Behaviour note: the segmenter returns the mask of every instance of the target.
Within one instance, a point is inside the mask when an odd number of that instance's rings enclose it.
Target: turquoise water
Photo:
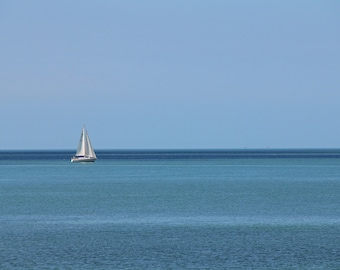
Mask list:
[[[92,164],[72,164],[69,160],[73,153],[69,151],[23,151],[1,152],[0,165],[0,269],[256,269],[340,269],[340,150],[266,150],[258,151],[236,150],[232,151],[98,151],[98,161]]]

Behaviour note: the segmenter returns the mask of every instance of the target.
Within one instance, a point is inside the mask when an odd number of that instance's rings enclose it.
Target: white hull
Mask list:
[[[75,156],[71,158],[71,162],[93,162],[97,159],[96,158],[90,157],[77,157]]]

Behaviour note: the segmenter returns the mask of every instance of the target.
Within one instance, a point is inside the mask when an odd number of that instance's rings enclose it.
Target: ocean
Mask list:
[[[69,161],[75,151],[0,151],[0,269],[340,269],[340,149],[287,150],[243,150],[152,150],[96,150],[98,159],[95,163],[75,164]]]

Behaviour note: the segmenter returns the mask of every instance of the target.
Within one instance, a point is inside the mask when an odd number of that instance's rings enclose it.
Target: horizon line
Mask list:
[[[98,148],[94,151],[224,151],[247,150],[302,150],[340,150],[340,147],[284,147],[280,148],[280,147],[275,148],[267,147],[255,147],[251,148],[246,147],[242,148]],[[1,149],[0,148],[0,152],[5,151],[75,151],[77,148],[21,148],[23,149],[15,148]]]

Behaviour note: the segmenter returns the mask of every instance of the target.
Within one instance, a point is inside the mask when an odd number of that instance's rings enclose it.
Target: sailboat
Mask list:
[[[97,158],[92,146],[86,129],[85,126],[83,126],[81,135],[77,150],[75,155],[71,158],[71,162],[94,162]]]

